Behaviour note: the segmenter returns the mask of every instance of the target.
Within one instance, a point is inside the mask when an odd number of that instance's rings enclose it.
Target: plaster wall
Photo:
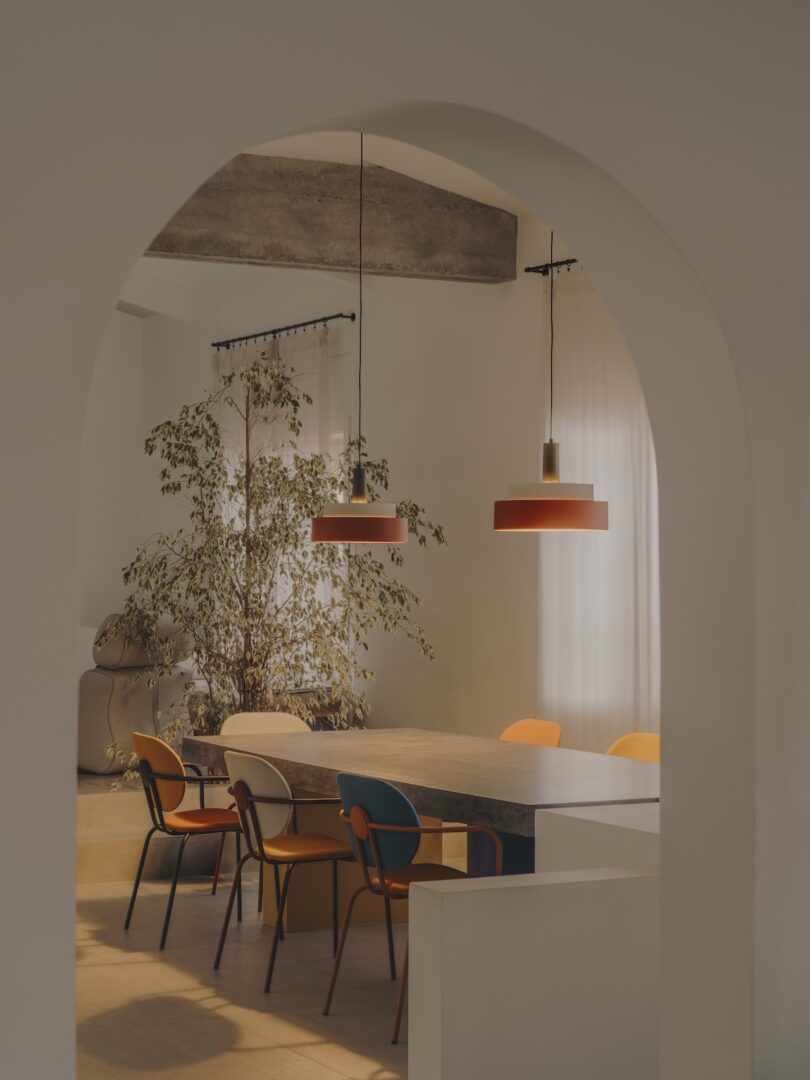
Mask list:
[[[111,308],[138,253],[201,180],[243,147],[338,116],[383,130],[454,157],[518,194],[577,250],[625,331],[646,391],[658,456],[661,501],[664,787],[662,822],[661,1059],[665,1079],[738,1080],[752,1074],[755,837],[756,841],[757,1075],[803,1078],[810,1056],[806,1017],[810,945],[805,935],[810,878],[802,825],[810,812],[806,774],[810,622],[810,526],[802,509],[810,454],[806,246],[810,155],[806,134],[810,12],[794,3],[756,4],[537,3],[357,4],[356,18],[327,2],[285,7],[245,0],[235,11],[209,0],[127,8],[84,0],[79,4],[11,5],[2,14],[3,243],[0,273],[5,351],[0,384],[0,489],[3,493],[0,647],[7,757],[15,766],[3,787],[3,865],[16,868],[2,880],[3,940],[2,1030],[6,1070],[15,1077],[72,1077],[72,647],[79,604],[77,504],[81,430],[92,365]],[[465,102],[471,112],[413,107],[413,102]],[[31,778],[48,798],[31,799]],[[36,846],[48,835],[48,859]]]
[[[116,310],[110,319],[96,363],[88,401],[82,440],[80,506],[81,626],[97,627],[105,616],[120,608],[125,593],[120,570],[131,559],[133,537],[138,536],[141,518],[139,501],[142,466],[141,406],[142,354],[142,320]]]

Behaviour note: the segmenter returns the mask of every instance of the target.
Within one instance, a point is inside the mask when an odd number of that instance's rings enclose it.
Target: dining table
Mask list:
[[[420,815],[444,821],[484,826],[498,832],[503,844],[503,873],[525,873],[534,871],[534,836],[536,811],[559,808],[657,802],[660,796],[660,770],[657,764],[575,749],[546,747],[506,742],[494,738],[427,729],[381,728],[291,733],[186,736],[182,745],[183,760],[223,773],[225,750],[254,754],[272,763],[285,777],[290,786],[328,796],[338,795],[337,777],[341,771],[386,780],[406,794]],[[468,846],[468,865],[471,873],[488,873],[494,865],[492,846],[485,834],[471,834]]]

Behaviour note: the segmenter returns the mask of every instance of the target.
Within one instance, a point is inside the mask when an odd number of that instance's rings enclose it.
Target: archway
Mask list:
[[[312,127],[358,128],[421,145],[470,166],[514,193],[556,227],[572,243],[619,320],[638,365],[656,441],[660,488],[664,741],[662,1024],[664,1075],[744,1076],[750,1069],[752,854],[751,850],[753,697],[750,675],[753,651],[752,551],[746,443],[732,369],[716,319],[692,272],[663,232],[625,191],[578,155],[524,127],[478,110],[436,105],[404,105],[399,108],[319,122]],[[69,359],[78,363],[62,408],[45,412],[51,435],[64,435],[64,445],[74,447],[80,430],[81,390],[90,376],[87,343],[100,336],[99,301],[78,291],[73,299],[82,313]],[[63,552],[42,530],[35,553],[19,548],[20,558],[53,558],[50,574],[59,573],[59,596],[36,596],[35,610],[47,613],[60,606],[44,638],[58,649],[72,617],[72,551]],[[50,940],[66,945],[67,886],[53,883],[52,864],[47,879],[32,866],[32,886],[49,884],[48,909],[55,917],[43,939],[43,965]],[[52,684],[34,700],[40,714],[69,717],[70,665],[57,663]],[[71,485],[59,495],[41,487],[42,501],[26,514],[33,527],[46,525],[54,505],[69,524]],[[53,468],[55,444],[39,451],[30,471],[39,479],[63,475]],[[33,676],[40,639],[31,634],[16,649],[21,668]],[[132,226],[115,239],[119,266],[136,258]],[[39,738],[21,733],[19,760],[37,763]],[[15,899],[7,917],[20,919],[21,935],[40,933]],[[55,740],[55,751],[68,766],[73,733],[68,729]],[[161,225],[144,211],[137,223],[147,236]],[[69,827],[64,819],[57,842],[69,851]],[[273,127],[278,133],[293,127],[280,112]],[[27,771],[20,768],[18,799],[24,799]],[[29,865],[21,844],[21,866]],[[692,751],[699,738],[700,757]]]

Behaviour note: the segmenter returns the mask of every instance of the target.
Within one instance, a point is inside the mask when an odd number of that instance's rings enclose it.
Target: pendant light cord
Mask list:
[[[360,136],[359,205],[358,268],[358,286],[359,290],[358,313],[358,457],[358,464],[362,464],[362,352],[363,330],[363,218],[364,200],[363,196],[364,168],[364,135],[361,131]]]
[[[550,325],[550,359],[549,363],[550,377],[549,420],[549,439],[553,442],[553,418],[554,396],[554,233],[552,229],[550,237],[550,260],[549,277],[550,287],[549,291],[550,299],[549,321]]]

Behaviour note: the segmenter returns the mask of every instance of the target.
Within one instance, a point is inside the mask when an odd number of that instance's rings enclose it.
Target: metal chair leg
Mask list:
[[[212,896],[216,894],[219,880],[227,833],[222,832],[214,872],[211,892]]]
[[[280,934],[280,940],[284,941],[284,931],[282,921],[279,917],[278,913],[279,913],[281,897],[281,888],[279,867],[278,863],[274,863],[273,866],[275,882],[276,906],[276,921],[281,927],[279,932]]]
[[[127,913],[124,925],[125,930],[129,928],[143,871],[151,838],[157,828],[153,826],[146,835],[144,842]]]
[[[180,868],[185,847],[190,835],[186,832],[183,836],[179,847],[172,884],[167,905],[159,949],[164,950],[178,881]]]
[[[276,922],[266,978],[264,988],[265,993],[269,992],[272,980],[283,919],[290,881],[295,864],[290,864],[287,869],[282,887]]]
[[[388,947],[389,958],[390,974],[391,981],[397,978],[395,954],[393,933],[391,904],[390,897],[384,897]]]
[[[339,899],[338,864],[337,860],[332,860],[332,917],[333,939],[333,959],[337,952],[339,931],[338,929],[339,907]]]
[[[233,881],[231,887],[227,906],[214,963],[215,971],[219,968],[233,907],[242,870],[245,864],[250,857],[250,853],[246,853],[240,860],[235,869]]]
[[[243,915],[242,908],[242,893],[241,874],[237,879],[237,918],[240,923]],[[241,862],[241,832],[235,832],[236,861],[237,865]]]
[[[361,885],[353,894],[349,901],[346,912],[341,936],[334,964],[326,1001],[323,1011],[323,1015],[328,1015],[330,1010],[347,936],[355,903],[358,897],[369,888],[365,885]]]
[[[407,992],[408,976],[408,962],[409,948],[407,944],[403,963],[401,983],[399,990],[393,1033],[391,1040],[392,1044],[397,1044],[399,1036],[404,1005]]]
[[[260,860],[259,865],[258,901],[257,906],[258,913],[261,913],[263,908],[263,891],[264,871],[263,867],[264,865]]]

